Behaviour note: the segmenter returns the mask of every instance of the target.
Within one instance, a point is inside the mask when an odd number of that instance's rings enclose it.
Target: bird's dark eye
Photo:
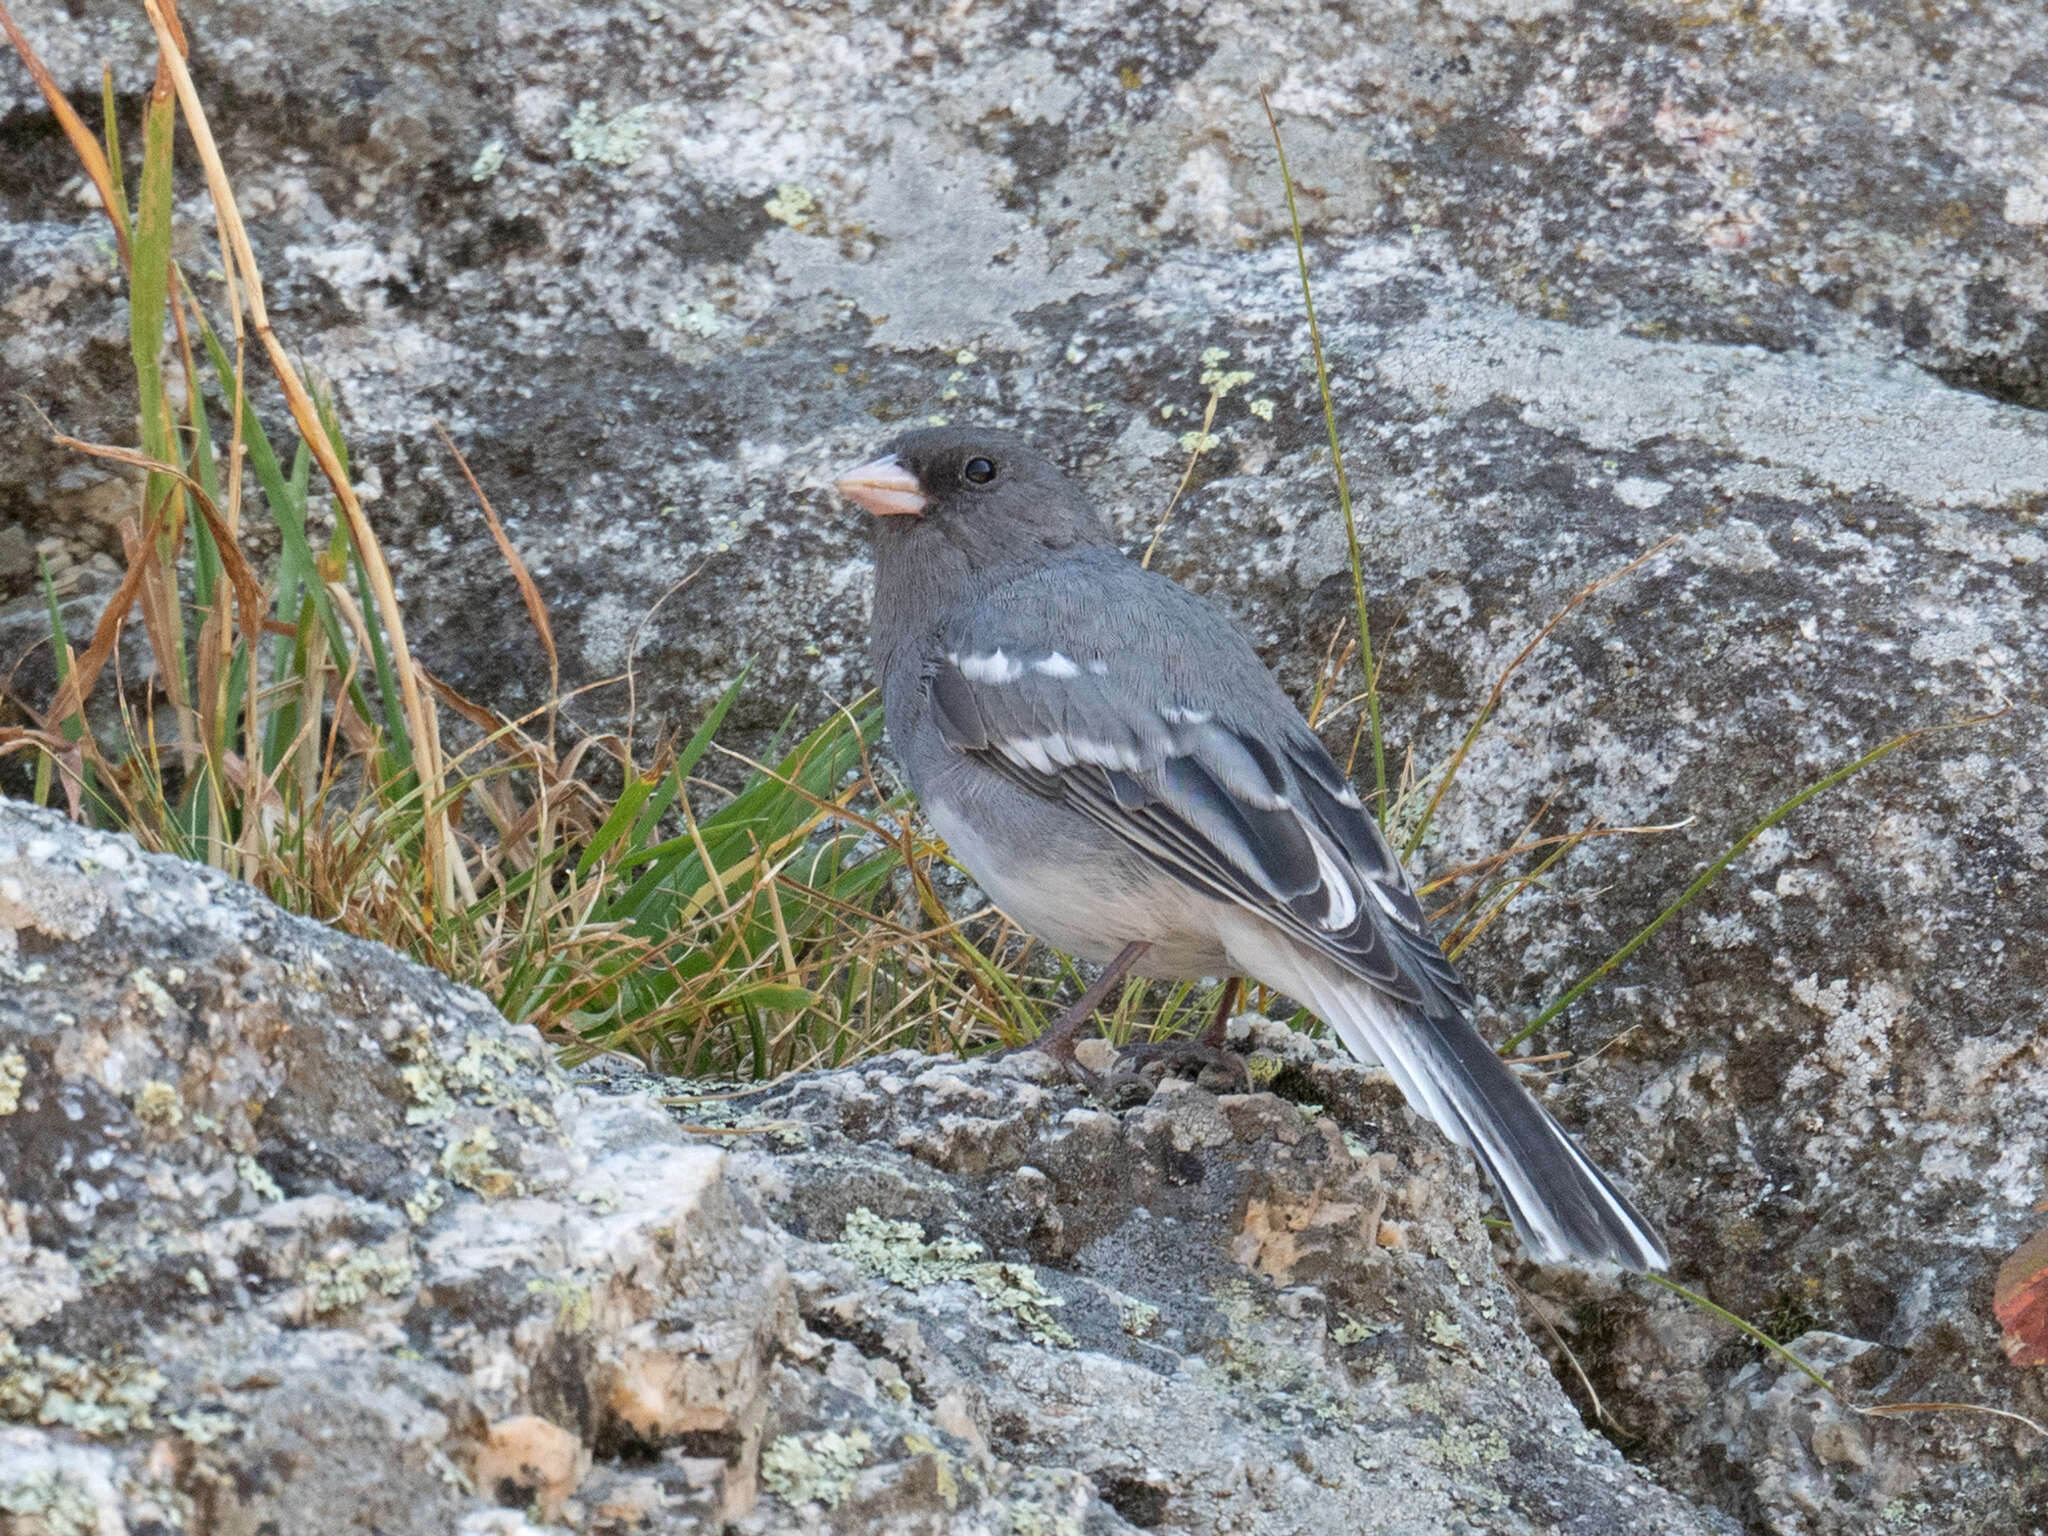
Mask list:
[[[985,485],[993,481],[997,474],[997,465],[991,460],[984,457],[978,457],[967,460],[961,469],[962,478],[972,484]]]

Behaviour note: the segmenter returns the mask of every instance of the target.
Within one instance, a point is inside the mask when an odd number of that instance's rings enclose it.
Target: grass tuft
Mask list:
[[[461,695],[413,654],[387,561],[350,480],[348,449],[331,402],[295,368],[267,318],[263,283],[203,106],[186,69],[175,4],[147,0],[159,67],[144,109],[132,206],[112,91],[103,93],[103,140],[86,129],[3,7],[0,23],[63,126],[113,226],[127,277],[139,447],[55,441],[138,477],[140,500],[120,531],[127,565],[82,654],[72,648],[46,575],[55,692],[18,727],[0,729],[0,757],[25,756],[38,803],[61,796],[73,816],[246,879],[284,906],[392,945],[487,992],[509,1018],[534,1022],[575,1053],[627,1050],[662,1070],[696,1076],[768,1076],[909,1042],[939,1049],[1028,1033],[1037,1011],[1025,988],[990,984],[995,969],[948,921],[931,929],[888,916],[901,888],[930,892],[929,857],[867,761],[879,712],[859,700],[761,762],[741,761],[716,739],[743,681],[728,686],[691,737],[635,751],[630,734],[562,740],[560,666],[544,599],[476,477],[444,433],[531,622],[548,675],[548,703],[515,719]],[[218,322],[171,256],[173,147],[179,118],[211,189],[222,268]],[[122,638],[139,607],[148,681],[122,677]],[[259,410],[281,404],[292,434],[274,441]]]

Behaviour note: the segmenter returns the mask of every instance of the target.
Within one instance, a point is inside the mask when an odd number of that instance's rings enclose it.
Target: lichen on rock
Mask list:
[[[0,1120],[0,1494],[40,1518],[386,1531],[1113,1530],[1133,1520],[1191,1530],[1297,1529],[1334,1519],[1363,1532],[1484,1509],[1502,1532],[1719,1529],[1585,1432],[1521,1332],[1473,1217],[1470,1173],[1401,1108],[1389,1087],[1308,1045],[1286,1047],[1316,1118],[1265,1092],[1221,1096],[1168,1082],[1147,1106],[1113,1114],[1087,1104],[1030,1058],[964,1063],[897,1054],[748,1091],[735,1114],[802,1128],[791,1138],[694,1139],[656,1102],[545,1066],[532,1035],[477,1006],[473,995],[374,947],[285,916],[241,886],[0,800],[0,864],[42,858],[94,870],[99,920],[43,950],[44,972],[0,1002],[0,1047],[26,1060],[17,1112]],[[1390,1211],[1436,1258],[1362,1241],[1360,1212]],[[447,1086],[451,1112],[422,1119],[417,1064]],[[169,1007],[134,1007],[138,968],[163,978]],[[518,1187],[444,1174],[474,1152]],[[93,1199],[50,1178],[56,1166],[93,1170]],[[176,1134],[163,1134],[165,1084],[185,1109]]]

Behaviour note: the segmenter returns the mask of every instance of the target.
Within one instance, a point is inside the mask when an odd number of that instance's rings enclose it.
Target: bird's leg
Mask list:
[[[1072,1058],[1074,1038],[1091,1020],[1111,990],[1149,946],[1147,941],[1134,941],[1126,946],[1104,967],[1095,980],[1072,1005],[1041,1033],[1033,1043],[1033,1048],[1064,1059]]]
[[[1227,1027],[1238,999],[1241,983],[1240,978],[1233,976],[1226,979],[1216,1011],[1208,1028],[1200,1039],[1203,1045],[1219,1050],[1225,1048],[1227,1043]]]
[[[1022,1049],[1038,1050],[1060,1062],[1068,1074],[1094,1094],[1106,1100],[1116,1085],[1114,1077],[1107,1083],[1078,1060],[1074,1038],[1092,1022],[1100,1005],[1150,944],[1144,941],[1135,941],[1125,946],[1103,969],[1092,984],[1032,1042]]]
[[[1240,978],[1231,977],[1226,979],[1216,1012],[1204,1033],[1198,1039],[1180,1038],[1129,1045],[1119,1055],[1119,1061],[1160,1062],[1171,1064],[1192,1062],[1216,1067],[1235,1076],[1248,1091],[1252,1085],[1249,1070],[1242,1057],[1227,1049],[1227,1027],[1238,998]]]

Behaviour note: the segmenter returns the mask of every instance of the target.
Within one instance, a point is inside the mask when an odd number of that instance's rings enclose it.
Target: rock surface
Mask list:
[[[242,188],[283,334],[332,380],[431,664],[507,708],[532,697],[542,669],[468,497],[423,422],[438,413],[465,447],[551,600],[574,681],[613,673],[653,599],[695,572],[647,629],[640,663],[662,723],[688,722],[751,654],[746,726],[861,688],[866,566],[858,529],[821,489],[823,472],[934,413],[1024,426],[1050,443],[1139,544],[1179,478],[1213,378],[1238,375],[1161,559],[1232,610],[1302,691],[1348,606],[1344,553],[1257,87],[1270,87],[1300,180],[1381,641],[1393,761],[1443,762],[1503,667],[1571,593],[1672,533],[1679,541],[1638,576],[1596,598],[1515,677],[1420,856],[1439,872],[1512,842],[1525,825],[1686,823],[1679,832],[1590,844],[1481,939],[1464,963],[1510,1026],[1614,950],[1773,804],[1898,731],[2013,707],[1991,725],[1918,742],[1767,833],[1687,915],[1535,1043],[1596,1058],[1566,1089],[1567,1115],[1670,1223],[1679,1277],[1785,1336],[1812,1335],[1869,1399],[1956,1400],[2048,1414],[2043,1382],[2006,1364],[1990,1319],[1991,1277],[2048,1197],[2048,830],[2044,830],[2048,451],[2048,73],[2048,13],[2034,3],[1449,0],[1434,4],[985,7],[826,3],[803,7],[341,1],[320,7],[194,6],[195,66]],[[1527,1276],[1643,1460],[1758,1531],[2004,1531],[2048,1494],[2036,1439],[2007,1422],[1964,1416],[1856,1421],[1819,1451],[1755,1416],[1798,1390],[1748,1378],[1755,1351],[1683,1305]],[[80,436],[124,438],[126,332],[98,216],[81,205],[67,152],[19,70],[0,71],[0,603],[0,666],[40,627],[22,547],[68,558],[72,623],[89,624],[127,489],[49,448],[39,411]],[[108,57],[131,108],[150,64],[135,12],[110,0],[26,0],[10,8],[81,101]],[[212,264],[203,200],[188,182],[189,269]]]
[[[506,1026],[475,996],[380,949],[286,916],[222,877],[0,801],[0,1388],[0,1532],[581,1531],[1187,1532],[1732,1532],[1732,1523],[1664,1491],[1584,1428],[1525,1334],[1478,1217],[1471,1167],[1407,1114],[1389,1084],[1267,1024],[1280,1085],[1320,1107],[1169,1082],[1145,1108],[1111,1114],[1042,1079],[1038,1057],[968,1064],[900,1054],[745,1096],[678,1106],[563,1079],[532,1032]]]

